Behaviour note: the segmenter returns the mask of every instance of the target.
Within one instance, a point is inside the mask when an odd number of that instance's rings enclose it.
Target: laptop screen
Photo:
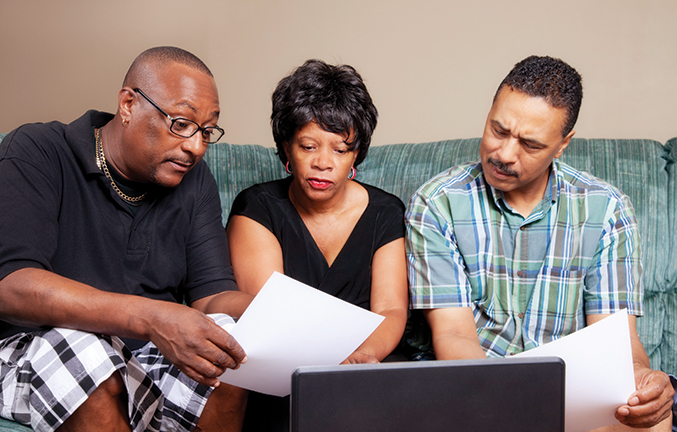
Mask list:
[[[298,368],[292,376],[291,432],[335,432],[452,431],[520,431],[564,431],[565,366],[561,359],[553,357],[521,358],[390,363]]]

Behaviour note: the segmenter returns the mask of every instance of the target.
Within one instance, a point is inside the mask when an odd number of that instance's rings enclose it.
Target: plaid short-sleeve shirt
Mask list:
[[[585,315],[613,313],[626,307],[629,314],[642,315],[642,286],[638,228],[633,208],[628,198],[617,189],[600,180],[554,160],[545,196],[526,219],[513,211],[503,198],[502,192],[494,189],[485,181],[480,163],[462,165],[443,172],[421,187],[412,197],[407,214],[407,250],[412,309],[428,309],[446,307],[471,307],[474,313],[480,343],[488,356],[497,357],[525,351],[574,332],[585,326]]]

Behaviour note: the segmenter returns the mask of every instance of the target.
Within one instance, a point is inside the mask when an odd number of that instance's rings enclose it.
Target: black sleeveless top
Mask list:
[[[369,202],[339,254],[330,267],[297,211],[289,199],[288,192],[292,177],[255,185],[241,192],[234,201],[230,215],[243,215],[263,225],[275,235],[282,247],[285,275],[353,304],[368,309],[370,308],[371,264],[374,254],[381,246],[404,236],[404,205],[396,196],[369,185],[361,184],[368,192]]]
[[[368,192],[369,202],[345,244],[330,267],[288,196],[288,191],[293,177],[255,185],[241,192],[234,201],[230,215],[242,215],[260,223],[275,235],[282,247],[285,275],[365,309],[370,309],[371,264],[375,251],[385,244],[404,236],[404,205],[397,197],[369,185],[361,184]],[[242,432],[285,432],[289,430],[289,397],[281,398],[250,391]]]

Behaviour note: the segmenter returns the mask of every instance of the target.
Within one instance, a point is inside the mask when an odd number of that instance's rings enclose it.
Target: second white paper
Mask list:
[[[513,357],[554,356],[562,358],[566,364],[566,391],[565,424],[566,432],[584,432],[604,426],[618,423],[614,416],[616,409],[621,405],[626,404],[629,397],[635,390],[634,373],[627,310],[622,310],[610,316],[563,338],[519,354]]]
[[[287,396],[291,390],[291,375],[299,366],[336,365],[344,360],[380,325],[384,317],[341,300],[276,272],[268,280],[237,323],[229,331],[245,350],[248,361],[236,370],[228,370],[220,377],[220,381],[247,389],[278,396]]]

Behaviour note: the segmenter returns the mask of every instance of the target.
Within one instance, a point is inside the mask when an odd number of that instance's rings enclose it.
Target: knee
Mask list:
[[[194,431],[220,430],[223,431],[238,432],[242,430],[247,399],[248,391],[228,384],[221,383],[211,394],[205,406],[201,416]]]
[[[119,372],[116,369],[111,376],[100,384],[95,391],[103,393],[110,398],[116,399],[120,398],[123,394],[126,395],[126,387]]]
[[[127,413],[127,395],[124,383],[118,371],[114,371],[112,375],[101,383],[77,409],[72,415],[68,417],[59,429],[60,432],[99,430],[112,430],[129,431],[129,419]]]

